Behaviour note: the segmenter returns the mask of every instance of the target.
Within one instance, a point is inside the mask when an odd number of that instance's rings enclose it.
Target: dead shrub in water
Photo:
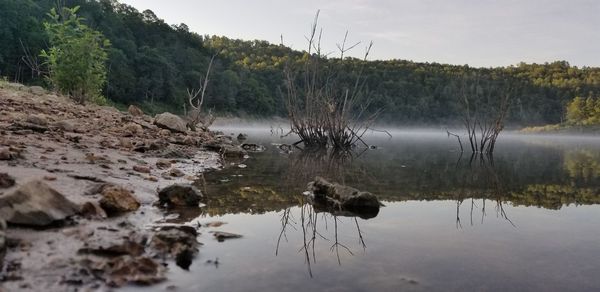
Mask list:
[[[365,81],[363,70],[373,43],[367,45],[363,59],[359,62],[359,69],[350,85],[344,84],[340,75],[345,64],[344,54],[358,45],[359,43],[350,46],[346,46],[347,32],[342,43],[337,45],[340,55],[339,59],[328,59],[321,49],[322,29],[318,29],[318,22],[319,12],[317,12],[308,38],[308,49],[301,60],[296,63],[287,63],[284,72],[286,91],[286,104],[291,125],[291,132],[297,135],[300,139],[295,145],[303,143],[306,148],[324,148],[329,146],[335,149],[347,150],[356,145],[359,141],[366,145],[362,139],[364,134],[374,122],[380,111],[376,111],[371,114],[366,114],[370,102],[365,100],[363,88]]]

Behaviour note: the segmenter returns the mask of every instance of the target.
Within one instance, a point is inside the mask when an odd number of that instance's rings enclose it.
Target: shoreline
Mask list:
[[[152,118],[138,112],[123,113],[113,108],[94,105],[78,105],[65,97],[52,94],[42,90],[21,86],[0,89],[0,152],[7,155],[0,155],[0,174],[7,175],[14,185],[0,186],[0,198],[10,195],[32,181],[47,186],[81,209],[75,214],[46,226],[35,226],[24,224],[9,224],[4,237],[0,234],[5,243],[5,251],[0,286],[10,291],[26,289],[33,290],[98,289],[135,284],[152,284],[166,280],[166,272],[183,250],[191,253],[188,257],[191,261],[198,252],[197,232],[186,226],[162,229],[157,223],[164,218],[167,210],[157,205],[157,191],[173,184],[193,184],[206,170],[222,168],[222,153],[206,150],[205,144],[235,146],[232,139],[209,131],[191,132],[170,131],[154,125]],[[113,187],[138,202],[137,208],[112,214],[103,204],[107,186]],[[15,211],[19,205],[0,205],[1,214]],[[189,245],[181,247],[177,242],[190,239]],[[94,210],[81,208],[86,205]],[[41,209],[50,212],[45,205]]]

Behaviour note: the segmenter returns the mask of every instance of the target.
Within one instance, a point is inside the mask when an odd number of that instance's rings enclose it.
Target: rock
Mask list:
[[[213,232],[212,232],[214,237],[220,242],[222,242],[227,239],[231,239],[240,238],[243,236],[241,235],[232,233],[217,231]]]
[[[46,93],[46,90],[43,88],[39,86],[33,86],[29,87],[29,92],[30,92],[36,95],[42,95]]]
[[[266,150],[266,149],[264,146],[256,144],[242,144],[241,146],[243,150],[254,152],[262,152]]]
[[[161,137],[169,137],[171,135],[171,131],[170,131],[166,129],[163,129],[159,131],[158,134]]]
[[[201,192],[195,187],[190,184],[175,184],[164,188],[159,191],[159,202],[162,206],[165,204],[169,206],[186,206],[197,207],[199,203],[203,196]]]
[[[136,123],[129,123],[125,125],[124,125],[122,130],[125,137],[126,136],[139,136],[143,134],[144,132],[143,127],[140,125]]]
[[[169,175],[172,177],[181,177],[185,176],[185,173],[179,169],[175,168],[174,168],[169,171]]]
[[[77,128],[76,121],[72,120],[61,120],[63,121],[59,121],[53,124],[53,127],[55,127],[62,130],[64,132],[77,132]]]
[[[29,123],[41,126],[47,126],[48,124],[48,122],[45,116],[40,114],[38,115],[31,115],[27,116],[26,121],[28,123]]]
[[[15,158],[13,154],[8,148],[0,148],[0,160],[11,160]]]
[[[186,123],[183,119],[176,115],[167,112],[165,113],[159,114],[155,116],[154,124],[161,128],[170,130],[175,132],[186,133],[187,130]]]
[[[13,192],[0,196],[0,217],[4,218],[8,223],[35,226],[46,226],[58,221],[63,220],[75,214],[79,211],[79,207],[42,181],[34,180],[23,185]]]
[[[141,165],[135,165],[134,167],[133,165],[133,170],[141,173],[145,173],[147,174],[151,173],[151,169],[147,166]]]
[[[363,192],[351,187],[329,182],[321,177],[316,177],[315,180],[308,185],[309,190],[313,193],[315,203],[336,209],[349,211],[363,217],[372,218],[378,214],[381,204],[375,195],[368,192]]]
[[[6,173],[0,173],[0,189],[5,188],[9,188],[15,185],[15,179]]]
[[[249,135],[241,133],[237,136],[237,140],[240,141],[242,141],[247,140],[248,136]]]
[[[87,202],[83,204],[81,208],[80,213],[83,217],[90,219],[104,219],[108,217],[105,211],[99,204],[100,203],[92,202]]]
[[[170,168],[172,164],[170,160],[163,159],[159,159],[156,163],[156,167],[159,169],[166,169]]]
[[[28,122],[26,122],[14,121],[11,128],[16,131],[23,130],[29,130],[41,133],[48,131],[48,127],[46,126],[36,124]]]
[[[102,198],[99,203],[101,207],[105,210],[107,214],[112,215],[125,212],[137,210],[140,206],[140,204],[130,191],[122,187],[114,185],[105,185],[101,191]]]
[[[144,113],[141,109],[134,105],[130,105],[128,109],[129,114],[133,116],[143,116],[144,114]]]
[[[134,148],[134,146],[130,139],[122,137],[122,138],[119,139],[119,144],[121,147],[129,149]]]
[[[145,257],[120,256],[106,260],[99,261],[87,258],[82,261],[80,270],[84,270],[84,274],[90,274],[103,279],[109,286],[116,287],[120,287],[129,284],[149,285],[161,282],[166,279],[165,276],[166,268],[151,258]]]
[[[211,151],[215,151],[221,153],[223,156],[233,158],[243,158],[248,153],[240,147],[221,142],[215,140],[203,143],[203,147]]]
[[[196,239],[197,233],[193,227],[187,226],[167,226],[160,229],[153,237],[150,243],[150,246],[161,253],[169,255],[175,258],[176,264],[182,268],[187,270],[191,264],[193,259],[198,254],[198,243]]]
[[[108,238],[94,238],[85,243],[84,247],[80,248],[77,252],[84,254],[93,254],[98,256],[113,257],[125,255],[136,256],[140,256],[144,253],[145,249],[144,245],[142,244],[144,240],[137,240],[132,236],[123,238],[119,243],[114,243]]]

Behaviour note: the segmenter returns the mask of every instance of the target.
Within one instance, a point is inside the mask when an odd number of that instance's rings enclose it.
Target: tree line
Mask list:
[[[204,75],[212,57],[219,52],[214,61],[204,107],[217,113],[259,117],[286,116],[284,77],[283,71],[288,64],[301,63],[307,58],[307,52],[293,50],[281,44],[274,44],[264,41],[246,41],[217,36],[205,36],[191,31],[186,24],[169,25],[150,10],[141,11],[115,0],[66,0],[61,3],[66,7],[81,7],[77,12],[85,25],[100,32],[111,44],[107,46],[106,79],[101,95],[116,104],[137,104],[151,112],[163,110],[182,112],[187,99],[186,89],[197,87],[198,82]],[[368,99],[372,111],[383,109],[378,121],[399,124],[446,124],[461,121],[461,91],[466,76],[478,75],[478,79],[495,81],[485,84],[495,84],[502,80],[518,83],[519,89],[512,98],[506,120],[508,124],[532,125],[564,122],[567,117],[567,105],[577,96],[596,97],[600,90],[600,68],[570,66],[565,60],[543,64],[519,64],[507,67],[487,68],[431,63],[421,63],[404,60],[384,60],[368,61],[352,58],[338,59],[326,58],[322,61],[328,66],[337,67],[339,82],[354,82],[359,67],[364,77],[363,101]],[[44,26],[49,20],[48,12],[57,5],[55,0],[0,0],[0,75],[14,81],[32,84],[42,84],[46,82],[41,72],[49,69],[39,53],[50,48],[51,38]]]

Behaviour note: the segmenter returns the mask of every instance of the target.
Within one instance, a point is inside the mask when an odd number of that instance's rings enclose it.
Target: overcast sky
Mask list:
[[[600,1],[596,0],[344,0],[168,0],[121,0],[141,10],[150,9],[169,24],[187,23],[191,30],[203,35],[221,35],[249,40],[258,39],[278,43],[282,34],[285,44],[296,49],[304,49],[306,45],[305,37],[317,10],[321,10],[320,22],[324,32],[324,46],[329,51],[335,50],[335,44],[341,42],[345,31],[349,29],[349,39],[354,42],[363,41],[362,45],[353,52],[355,56],[361,55],[368,40],[374,42],[371,59],[405,59],[422,62],[433,62],[476,66],[480,67],[512,65],[522,61],[542,63],[557,60],[566,60],[576,66],[600,66]]]

